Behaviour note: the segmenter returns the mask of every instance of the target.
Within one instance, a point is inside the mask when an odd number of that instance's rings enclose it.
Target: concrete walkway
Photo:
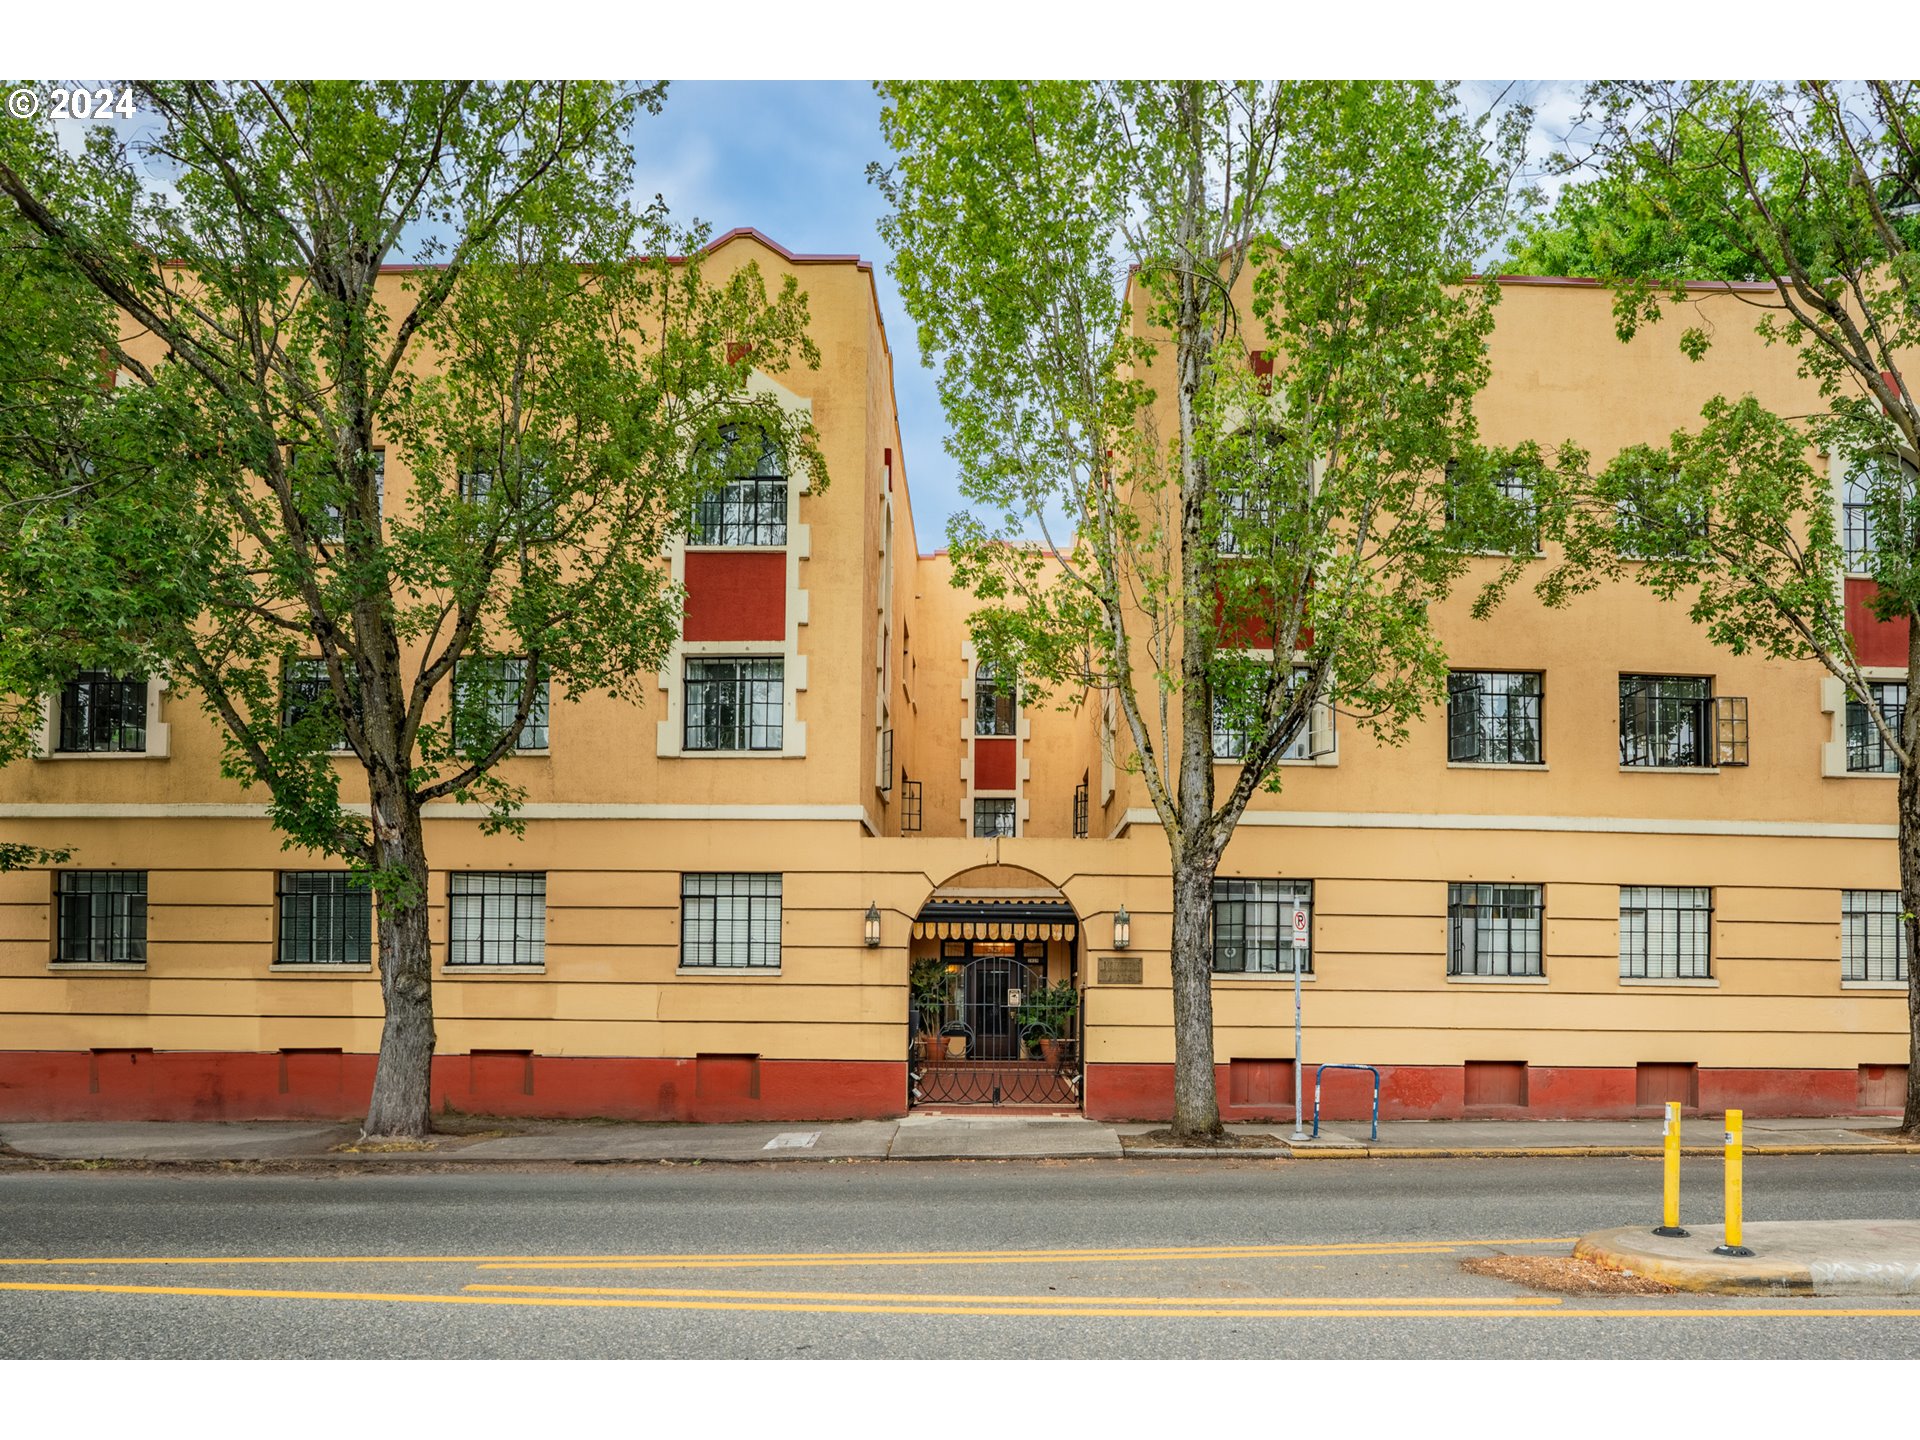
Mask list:
[[[459,1120],[458,1132],[403,1146],[361,1147],[352,1123],[0,1123],[0,1166],[34,1161],[164,1163],[316,1161],[343,1164],[713,1162],[878,1159],[1154,1158],[1329,1159],[1659,1154],[1660,1121],[1576,1121],[1386,1122],[1373,1142],[1366,1124],[1323,1126],[1319,1140],[1290,1142],[1291,1125],[1233,1125],[1230,1131],[1270,1141],[1266,1148],[1169,1149],[1141,1138],[1164,1125],[1095,1123],[1079,1116],[914,1113],[900,1120],[696,1125]],[[1920,1153],[1920,1146],[1892,1141],[1893,1120],[1879,1118],[1748,1120],[1748,1154]],[[1688,1154],[1719,1154],[1718,1121],[1690,1120],[1683,1136]]]
[[[1686,1291],[1721,1293],[1807,1292],[1836,1295],[1920,1295],[1920,1221],[1841,1220],[1814,1222],[1760,1222],[1744,1226],[1742,1244],[1756,1253],[1750,1257],[1723,1257],[1711,1252],[1725,1240],[1722,1226],[1697,1225],[1686,1238],[1656,1236],[1644,1227],[1626,1227],[1597,1232],[1580,1239],[1573,1253],[1614,1269],[1652,1278]]]

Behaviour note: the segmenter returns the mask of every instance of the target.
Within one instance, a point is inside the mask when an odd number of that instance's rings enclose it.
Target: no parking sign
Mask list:
[[[1296,949],[1308,948],[1309,938],[1309,912],[1305,907],[1294,906],[1291,913],[1292,936],[1291,941],[1292,947]]]

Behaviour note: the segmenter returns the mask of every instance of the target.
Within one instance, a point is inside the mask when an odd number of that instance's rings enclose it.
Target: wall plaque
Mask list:
[[[1098,983],[1104,985],[1119,985],[1123,984],[1138,985],[1142,983],[1142,965],[1140,956],[1099,956],[1097,965]]]

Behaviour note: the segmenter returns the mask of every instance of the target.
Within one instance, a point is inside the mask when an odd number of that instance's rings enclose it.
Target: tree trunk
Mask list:
[[[377,867],[391,877],[405,877],[399,887],[383,889],[379,904],[380,966],[385,1015],[380,1052],[364,1135],[371,1138],[423,1138],[431,1127],[430,1078],[435,1041],[431,985],[431,952],[428,923],[427,862],[419,807],[404,783],[382,782],[376,775],[373,802],[374,859]]]
[[[1190,847],[1174,858],[1172,969],[1174,1046],[1174,1134],[1178,1139],[1208,1141],[1221,1136],[1215,1073],[1211,937],[1211,902],[1215,866],[1209,846]]]

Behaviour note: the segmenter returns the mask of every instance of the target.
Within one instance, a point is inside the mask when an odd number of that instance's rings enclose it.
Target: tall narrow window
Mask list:
[[[146,743],[147,681],[144,676],[118,676],[103,670],[80,671],[63,689],[60,697],[57,751],[71,753],[144,752]]]
[[[316,528],[318,539],[328,543],[338,543],[346,537],[345,508],[335,503],[323,503]],[[374,456],[375,512],[377,517],[384,512],[384,449],[375,449]]]
[[[687,544],[707,546],[785,546],[787,539],[788,478],[777,447],[758,430],[748,426],[722,426],[720,444],[707,461],[712,487],[696,502],[690,522]]]
[[[681,967],[686,968],[751,969],[777,969],[781,966],[782,875],[749,873],[715,874],[683,874],[682,883]]]
[[[1076,787],[1073,800],[1073,838],[1087,838],[1089,834],[1089,776],[1083,773],[1083,779]]]
[[[317,726],[324,724],[328,749],[337,753],[350,749],[343,722],[339,717],[324,659],[316,657],[295,657],[287,661],[283,674],[282,725],[290,730],[313,716]]]
[[[486,752],[514,725],[526,679],[528,662],[525,657],[480,656],[458,662],[454,679],[454,709],[456,740],[463,749]],[[532,707],[516,736],[514,749],[525,751],[547,750],[549,683],[543,676],[536,684]]]
[[[1857,982],[1905,982],[1908,977],[1909,957],[1899,891],[1848,890],[1842,892],[1842,980]]]
[[[279,878],[279,933],[276,963],[283,965],[368,965],[371,959],[372,895],[364,880],[342,871],[322,872],[282,872]]]
[[[1542,732],[1543,676],[1533,672],[1496,672],[1458,671],[1449,674],[1448,717],[1449,761],[1495,765],[1536,765],[1542,762]]]
[[[130,871],[61,871],[56,878],[56,899],[58,919],[54,961],[58,963],[143,965],[147,959],[147,873]]]
[[[517,872],[456,872],[449,876],[449,938],[446,964],[450,967],[539,966],[545,963],[546,874]]]
[[[721,659],[689,659],[685,671],[684,748],[689,751],[777,751],[783,747],[784,658],[737,657]]]
[[[1538,976],[1542,974],[1542,888],[1537,885],[1514,884],[1458,883],[1449,885],[1449,921],[1448,974],[1458,976]]]
[[[976,838],[1014,838],[1016,831],[1016,800],[1010,797],[1000,798],[975,798],[973,812],[973,833]]]
[[[1619,898],[1619,956],[1621,977],[1643,979],[1705,979],[1710,977],[1711,892],[1705,887],[1622,886]]]
[[[1897,753],[1886,742],[1867,707],[1850,694],[1846,703],[1847,769],[1849,773],[1874,773],[1897,774],[1899,769]],[[1907,683],[1870,683],[1869,690],[1878,709],[1896,735],[1901,732],[1907,700]]]
[[[1264,880],[1215,878],[1212,895],[1213,970],[1218,973],[1293,973],[1296,959],[1302,974],[1311,974],[1311,921],[1309,917],[1309,947],[1296,950],[1292,944],[1292,910],[1297,907],[1312,912],[1312,881]]]
[[[922,782],[909,779],[903,769],[901,780],[902,795],[901,799],[900,830],[902,835],[921,833],[922,828],[923,812]]]
[[[1016,704],[1014,682],[1001,676],[994,665],[984,662],[976,667],[974,690],[974,735],[979,736],[1010,736],[1015,734]]]

